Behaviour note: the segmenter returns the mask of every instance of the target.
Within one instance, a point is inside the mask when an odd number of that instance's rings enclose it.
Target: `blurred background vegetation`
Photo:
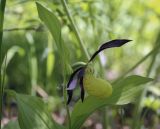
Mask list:
[[[142,122],[144,127],[159,129],[160,123],[160,52],[158,51],[160,47],[160,0],[131,0],[127,1],[123,0],[67,0],[70,11],[77,26],[86,48],[91,55],[101,43],[114,39],[122,38],[134,40],[132,42],[121,48],[111,49],[101,53],[99,57],[94,62],[97,75],[102,77],[102,71],[105,78],[111,82],[114,81],[122,75],[129,74],[134,74],[151,77],[155,79],[153,84],[147,90],[147,94],[143,98],[142,104],[147,111],[144,119]],[[48,108],[54,112],[53,115],[54,119],[60,123],[65,123],[65,113],[62,101],[63,99],[62,88],[63,84],[62,71],[60,67],[61,61],[58,56],[64,51],[58,49],[50,33],[44,25],[39,19],[35,2],[31,0],[11,0],[6,2],[7,3],[5,11],[4,22],[4,30],[2,52],[3,58],[5,63],[5,56],[8,50],[7,59],[7,64],[5,80],[5,88],[14,90],[20,93],[36,95],[35,94],[44,98],[48,98]],[[58,17],[61,22],[62,28],[62,36],[69,52],[66,59],[70,64],[71,66],[80,61],[86,62],[86,58],[79,45],[72,28],[63,9],[61,2],[58,0],[37,0],[47,7],[49,7]],[[135,105],[130,105],[119,109],[116,108],[112,110],[112,118],[117,125],[122,123],[121,119],[121,110],[128,110],[124,118],[127,118],[123,124],[128,126],[133,117],[132,109]],[[97,112],[84,124],[84,128],[94,128],[101,129],[101,113]],[[11,106],[7,104],[7,99],[5,98],[5,104],[4,119],[11,118],[15,115],[7,113]],[[78,98],[78,91],[74,96],[75,102]],[[141,62],[132,69],[131,68],[139,61]],[[66,78],[69,79],[69,73]],[[96,120],[94,116],[98,116]],[[101,63],[100,66],[98,59]],[[101,69],[103,66],[103,72]]]

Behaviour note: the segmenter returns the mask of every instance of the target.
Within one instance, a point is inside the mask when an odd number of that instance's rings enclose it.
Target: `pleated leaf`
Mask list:
[[[153,80],[153,79],[148,78],[135,75],[133,76],[131,76],[127,77],[119,82],[115,84],[113,84],[113,91],[112,96],[106,99],[101,99],[91,96],[87,96],[89,97],[85,98],[83,104],[81,101],[77,102],[75,106],[74,107],[71,117],[72,123],[72,129],[80,129],[80,128],[87,118],[96,110],[102,107],[112,105],[122,105],[130,103],[136,101],[137,96],[139,96],[144,87],[145,86],[141,84],[145,84]]]

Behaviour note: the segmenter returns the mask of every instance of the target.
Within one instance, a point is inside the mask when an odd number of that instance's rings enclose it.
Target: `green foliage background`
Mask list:
[[[8,50],[7,66],[4,85],[5,89],[12,89],[17,92],[34,95],[40,90],[37,89],[42,88],[52,100],[56,99],[47,105],[50,111],[55,107],[59,107],[63,108],[63,104],[61,103],[63,95],[63,84],[67,81],[72,70],[72,66],[77,62],[81,61],[85,62],[87,61],[86,56],[82,50],[80,45],[74,33],[74,29],[69,21],[60,1],[58,0],[36,0],[39,2],[45,7],[49,9],[57,17],[60,22],[60,28],[56,28],[52,24],[52,20],[50,21],[49,17],[44,18],[45,13],[38,11],[42,16],[38,15],[38,13],[35,1],[31,0],[16,0],[12,1],[7,1],[5,11],[3,35],[2,53],[3,64],[5,61],[5,56]],[[90,55],[103,43],[110,40],[124,38],[134,40],[122,48],[109,49],[100,54],[100,60],[98,57],[94,62],[94,66],[97,75],[102,77],[111,82],[113,82],[122,75],[127,76],[125,75],[135,74],[149,77],[154,79],[154,83],[150,85],[150,90],[155,98],[158,96],[156,93],[160,91],[160,85],[159,81],[160,75],[160,55],[159,51],[160,45],[160,10],[159,6],[160,4],[159,0],[151,0],[147,1],[143,0],[131,0],[127,1],[121,0],[67,0],[68,8],[77,27],[86,49]],[[144,57],[151,51],[154,51],[146,58]],[[150,106],[148,97],[145,102]],[[74,96],[79,96],[78,90]],[[46,18],[50,26],[45,23]],[[56,35],[52,30],[56,29]],[[136,65],[135,64],[140,61],[140,65]],[[59,35],[58,31],[61,31],[61,35]],[[60,42],[58,36],[62,38]],[[135,65],[135,69],[131,68]],[[156,88],[156,91],[151,89]]]

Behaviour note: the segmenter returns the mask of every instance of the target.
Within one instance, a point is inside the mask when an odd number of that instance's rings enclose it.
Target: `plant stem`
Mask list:
[[[135,111],[135,116],[133,124],[133,128],[137,129],[140,128],[140,120],[144,117],[145,113],[142,117],[141,119],[141,117],[142,107],[143,109],[142,104],[143,99],[146,95],[148,86],[147,88],[146,86],[144,90],[142,93],[138,102],[137,103]],[[155,44],[154,48],[156,48],[155,50],[153,49],[154,51],[152,55],[151,62],[149,66],[147,71],[147,75],[145,76],[149,77],[152,70],[154,64],[156,60],[156,58],[160,49],[160,45],[159,43],[160,39],[159,35],[160,37],[160,30],[157,37],[157,38],[155,42]],[[145,114],[147,112],[146,110]]]
[[[103,119],[102,121],[103,129],[108,129],[109,127],[109,118],[108,113],[109,115],[108,111],[109,113],[109,109],[105,107],[104,108],[103,107],[101,111]],[[98,61],[100,66],[100,70],[101,76],[104,76],[105,74],[103,69],[101,68],[103,68],[102,64],[100,60],[100,58],[98,58]]]
[[[155,55],[155,53],[158,53],[159,49],[159,47],[155,46],[147,55],[140,60],[132,67],[117,79],[114,83],[116,83],[122,79],[129,73],[132,71],[138,66],[142,63],[149,57],[152,55]],[[141,96],[139,102],[138,100],[137,105],[135,111],[137,112],[135,112],[136,114],[134,118],[133,124],[132,127],[136,129],[137,128],[139,128],[140,124],[138,124],[140,119],[141,104],[143,98],[145,95],[146,91],[145,89]],[[148,77],[151,71],[151,69],[153,65],[153,63],[155,60],[153,59],[149,67],[147,74]]]
[[[85,54],[86,59],[89,60],[90,58],[90,57],[87,51],[81,38],[80,37],[79,33],[77,29],[76,25],[75,25],[70,13],[69,14],[69,10],[65,0],[61,0],[62,4],[64,9],[71,24],[72,29],[74,30],[75,36],[76,36],[78,41],[80,45],[82,50]],[[68,106],[66,104],[67,100],[67,96],[66,87],[64,86],[63,88],[64,100],[66,107],[69,124],[68,122],[68,128],[71,129],[71,122],[69,110]]]
[[[64,103],[67,113],[68,121],[68,129],[71,129],[71,120],[70,116],[69,107],[66,105],[67,101],[67,97],[66,86],[65,88],[66,84],[65,86],[66,82],[65,77],[64,75],[64,84],[63,89]]]
[[[3,32],[3,28],[4,14],[6,2],[6,0],[1,0],[0,3],[0,119],[2,119],[2,112],[3,98],[3,92],[2,77],[2,70],[1,72],[2,64],[2,42]],[[1,122],[0,125],[1,127]]]
[[[66,13],[71,24],[72,28],[73,29],[79,43],[81,47],[81,48],[85,55],[87,60],[91,59],[90,58],[89,54],[85,47],[83,40],[81,38],[77,28],[74,22],[70,13],[67,5],[65,0],[61,0],[63,6]],[[107,125],[109,124],[106,124],[106,121],[108,121],[108,117],[106,115],[107,111],[105,107],[103,110],[104,113],[105,111],[105,114],[103,116],[103,127],[106,129],[107,129]],[[99,59],[99,63],[101,67],[102,68],[102,65]],[[103,71],[101,68],[102,74],[103,72]]]
[[[108,129],[109,127],[109,118],[108,114],[109,116],[109,112],[108,108],[104,107],[104,109],[103,107],[101,111],[102,115],[102,119],[103,117],[102,121],[103,129]]]
[[[125,74],[123,74],[113,83],[116,83],[122,79],[129,73],[132,71],[138,66],[142,63],[149,57],[153,54],[155,53],[155,50],[156,52],[158,48],[156,47],[150,51],[147,55],[140,60],[132,67],[127,71],[123,73]]]
[[[90,57],[86,49],[83,41],[80,37],[80,35],[76,26],[69,11],[68,7],[65,0],[61,0],[62,4],[64,9],[71,24],[71,26],[75,33],[75,37],[76,36],[79,43],[81,47],[81,48],[85,54],[86,58],[87,59],[88,59],[89,61]]]
[[[157,36],[157,38],[155,44],[155,48],[157,48],[154,53],[152,57],[152,59],[147,71],[147,76],[148,78],[150,74],[154,64],[160,48],[160,30]]]

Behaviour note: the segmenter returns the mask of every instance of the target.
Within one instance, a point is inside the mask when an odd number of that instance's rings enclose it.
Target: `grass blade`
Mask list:
[[[2,111],[3,97],[3,92],[2,77],[2,73],[1,69],[2,63],[2,42],[3,32],[3,28],[4,14],[5,10],[6,0],[1,0],[0,3],[0,119],[2,119]],[[1,123],[0,125],[1,127]]]

